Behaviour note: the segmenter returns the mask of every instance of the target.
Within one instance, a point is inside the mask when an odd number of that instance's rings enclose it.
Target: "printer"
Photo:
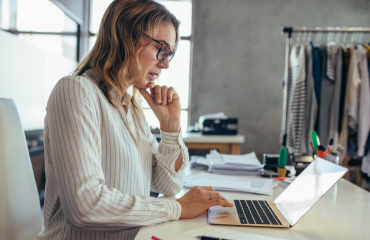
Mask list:
[[[238,119],[236,118],[229,118],[223,113],[218,113],[214,114],[204,115],[199,118],[199,124],[203,135],[237,135],[238,131]]]

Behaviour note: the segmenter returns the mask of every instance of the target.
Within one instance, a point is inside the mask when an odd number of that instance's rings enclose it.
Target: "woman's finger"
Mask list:
[[[161,86],[157,85],[152,89],[154,89],[154,93],[155,103],[160,104],[161,104],[162,100],[161,95]]]
[[[225,200],[227,199],[220,194],[221,193],[215,192],[209,192],[212,193],[212,199],[210,200],[215,199],[220,199]]]
[[[153,98],[154,98],[154,87],[157,85],[153,82],[151,82],[148,84],[148,88],[150,89],[150,92]]]
[[[148,88],[153,89],[151,88],[155,88],[153,87],[156,86],[155,82],[151,82],[148,84]]]
[[[233,206],[233,204],[227,200],[219,199],[214,199],[209,201],[210,207],[212,206],[216,206],[231,207]]]
[[[167,103],[167,95],[168,87],[164,85],[163,87],[162,85],[161,92],[162,98],[161,96],[162,101],[162,105],[166,105]]]
[[[214,190],[212,186],[198,186],[193,188],[206,190],[213,192]]]
[[[176,92],[173,87],[170,87],[167,92],[167,100],[170,104],[171,101],[172,103],[173,95],[176,94]]]
[[[147,102],[150,107],[154,104],[154,101],[152,97],[147,91],[143,89],[137,88]]]

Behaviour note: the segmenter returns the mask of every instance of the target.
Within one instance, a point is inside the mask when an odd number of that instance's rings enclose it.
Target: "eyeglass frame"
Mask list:
[[[161,61],[160,62],[164,61],[167,57],[169,57],[169,61],[171,61],[174,56],[176,51],[176,46],[171,52],[170,46],[167,44],[159,41],[151,37],[144,33],[141,34],[147,37],[153,41],[161,45],[162,46],[158,49],[158,53],[156,55],[157,60]],[[158,57],[160,53],[166,46],[169,50],[170,50],[167,55],[164,59],[160,60]]]

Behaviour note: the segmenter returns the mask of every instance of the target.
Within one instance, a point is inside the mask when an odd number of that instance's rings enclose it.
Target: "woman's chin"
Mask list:
[[[135,84],[135,87],[141,89],[145,90],[146,89],[148,88],[148,85],[140,84]]]

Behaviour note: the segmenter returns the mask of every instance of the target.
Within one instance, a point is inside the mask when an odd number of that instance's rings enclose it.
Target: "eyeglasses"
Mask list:
[[[156,57],[159,61],[163,61],[168,57],[169,57],[169,61],[171,61],[175,54],[176,48],[172,51],[171,51],[170,47],[166,44],[155,39],[143,33],[143,35],[147,37],[152,40],[161,45],[161,46],[158,50]]]

